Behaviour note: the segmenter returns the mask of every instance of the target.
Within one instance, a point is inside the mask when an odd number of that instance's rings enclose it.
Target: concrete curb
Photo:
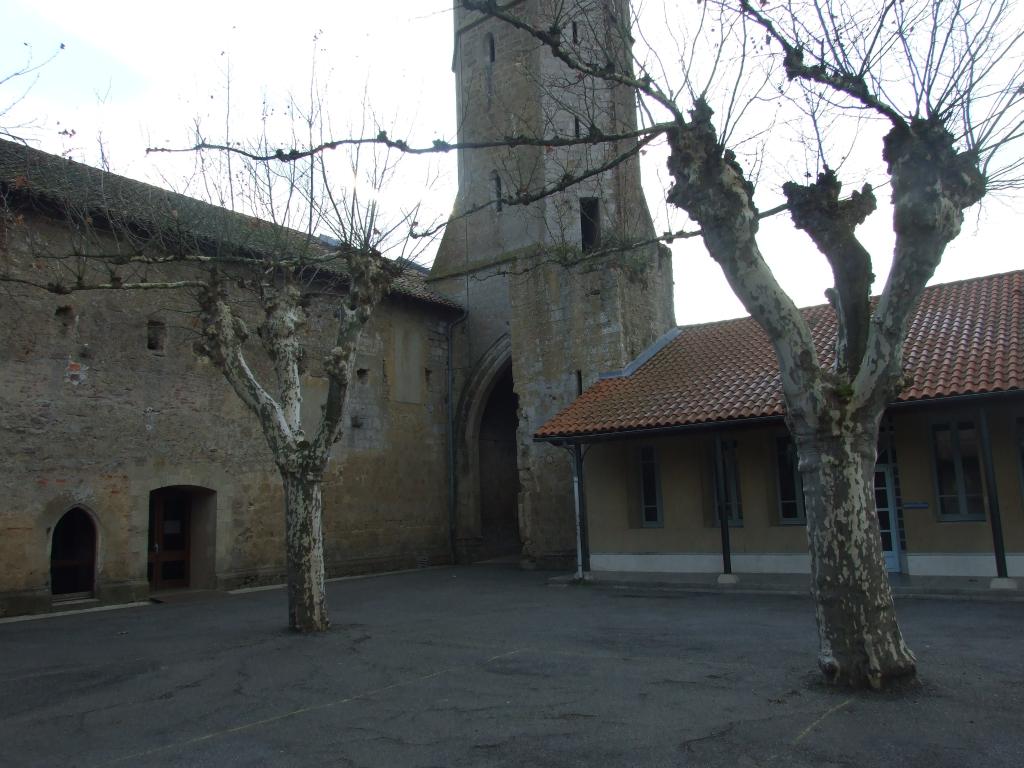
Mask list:
[[[134,602],[100,605],[87,608],[64,610],[57,610],[44,613],[29,614],[0,618],[0,624],[7,624],[41,620],[77,615],[112,611],[130,608],[146,607],[152,605],[151,600]]]
[[[798,589],[787,585],[743,582],[743,575],[737,583],[711,583],[675,582],[666,580],[594,578],[591,574],[581,585],[572,573],[548,578],[548,586],[556,588],[575,586],[585,586],[608,590],[642,593],[647,592],[665,594],[718,594],[766,595],[810,597],[809,588]],[[990,589],[986,586],[975,588],[946,588],[893,585],[893,595],[897,599],[969,600],[983,602],[1024,602],[1024,593],[1010,590]]]

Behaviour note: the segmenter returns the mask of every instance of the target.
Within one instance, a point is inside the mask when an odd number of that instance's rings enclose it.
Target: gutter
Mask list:
[[[703,429],[707,430],[733,426],[740,426],[783,421],[785,416],[779,415],[756,417],[709,422],[644,429],[636,429],[608,432],[574,435],[557,435],[546,437],[533,436],[533,442],[540,443],[549,443],[557,446],[604,441],[643,436],[658,436],[673,433],[695,431]]]

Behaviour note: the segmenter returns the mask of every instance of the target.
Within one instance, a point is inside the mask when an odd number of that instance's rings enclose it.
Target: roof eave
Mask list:
[[[699,422],[679,425],[577,434],[565,434],[544,436],[534,435],[533,442],[556,445],[598,442],[639,437],[653,437],[685,432],[749,426],[784,421],[784,415],[766,415],[724,420]],[[904,410],[908,408],[942,405],[953,405],[981,400],[1008,399],[1024,396],[1024,390],[1018,389],[1003,390],[893,401],[888,404],[887,409]]]

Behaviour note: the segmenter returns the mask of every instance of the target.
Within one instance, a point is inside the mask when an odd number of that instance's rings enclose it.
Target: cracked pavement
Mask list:
[[[906,638],[919,657],[921,684],[893,694],[847,693],[824,688],[814,669],[816,637],[810,599],[793,596],[678,594],[547,586],[547,575],[495,566],[435,569],[330,583],[331,632],[316,636],[295,636],[284,629],[286,592],[277,590],[0,624],[0,766],[20,766],[468,766],[565,767],[572,766],[786,766],[1018,767],[1024,754],[1024,603],[905,599],[896,606]]]

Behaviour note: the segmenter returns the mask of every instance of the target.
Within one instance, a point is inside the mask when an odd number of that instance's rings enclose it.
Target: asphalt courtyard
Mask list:
[[[897,605],[906,637],[920,658],[921,684],[896,694],[852,694],[826,689],[814,673],[815,633],[810,600],[805,597],[733,594],[715,595],[547,586],[548,575],[495,567],[437,569],[331,583],[329,595],[334,627],[322,636],[298,636],[283,630],[285,592],[277,590],[0,624],[0,766],[50,766],[617,766],[928,766],[1021,766],[1024,762],[1024,603],[904,598]]]

